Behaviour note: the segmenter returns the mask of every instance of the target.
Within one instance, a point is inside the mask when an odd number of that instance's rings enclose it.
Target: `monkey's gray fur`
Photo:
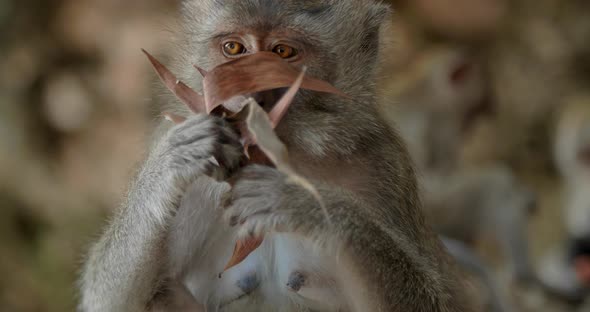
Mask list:
[[[215,117],[193,116],[186,123],[171,128],[158,140],[130,190],[126,203],[90,253],[81,281],[81,311],[128,311],[198,309],[219,311],[470,311],[454,267],[438,239],[426,224],[420,210],[415,177],[405,146],[377,113],[374,80],[379,59],[380,33],[389,14],[388,6],[366,0],[188,0],[183,4],[184,30],[180,45],[178,72],[182,72],[181,79],[193,86],[200,86],[199,75],[191,68],[194,63],[208,69],[224,61],[214,40],[216,34],[250,30],[259,33],[282,31],[298,35],[306,54],[303,62],[311,76],[326,80],[350,95],[350,99],[310,92],[300,92],[276,132],[288,147],[291,160],[298,172],[312,182],[319,192],[329,216],[329,220],[315,199],[304,189],[287,181],[283,174],[270,167],[251,165],[238,172],[234,186],[203,176],[212,170],[209,159],[214,155],[231,168],[238,163],[240,147],[228,126]],[[239,266],[218,277],[229,257],[237,238],[266,233],[264,244]],[[178,105],[177,113],[189,114]]]

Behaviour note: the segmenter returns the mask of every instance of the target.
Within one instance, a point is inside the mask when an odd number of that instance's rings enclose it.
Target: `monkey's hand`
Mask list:
[[[245,237],[252,235],[259,236],[271,231],[286,232],[308,232],[300,234],[309,234],[310,229],[322,223],[328,224],[328,215],[323,211],[319,201],[312,193],[275,168],[257,165],[252,165],[243,169],[235,178],[235,185],[226,197],[224,205],[226,208],[225,217],[231,226],[240,226],[239,235]]]
[[[205,173],[211,174],[216,165],[215,160],[225,169],[232,170],[239,164],[241,153],[239,138],[236,132],[223,119],[205,115],[195,115],[190,117],[184,122],[170,129],[163,139],[159,143],[150,156],[151,169],[172,178],[176,182],[191,182],[196,177]]]

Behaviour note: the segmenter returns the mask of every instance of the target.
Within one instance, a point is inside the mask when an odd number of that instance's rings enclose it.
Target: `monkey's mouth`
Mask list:
[[[250,95],[268,114],[272,109],[283,96],[287,92],[288,88],[281,88],[272,90],[254,93]]]

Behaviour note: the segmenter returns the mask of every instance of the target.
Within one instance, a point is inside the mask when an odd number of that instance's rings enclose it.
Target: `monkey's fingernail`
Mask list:
[[[234,226],[238,225],[239,217],[237,216],[232,216],[230,219],[230,226]]]
[[[231,192],[226,192],[226,193],[222,195],[221,202],[220,202],[222,207],[225,209],[226,209],[231,206],[232,203]]]
[[[217,168],[214,164],[210,163],[208,163],[204,166],[203,173],[204,175],[210,177],[215,178],[215,168]]]
[[[187,120],[186,119],[185,117],[179,116],[169,113],[164,113],[163,116],[165,119],[175,124],[180,124]]]
[[[213,157],[211,157],[208,159],[210,163],[211,163],[216,166],[220,167],[220,163],[219,162],[216,158],[212,156]]]

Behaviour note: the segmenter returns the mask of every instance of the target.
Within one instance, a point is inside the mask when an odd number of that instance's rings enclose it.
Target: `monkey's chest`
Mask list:
[[[227,261],[228,257],[220,257],[218,262],[205,261],[205,266],[196,266],[186,275],[184,282],[187,288],[200,303],[207,307],[207,311],[222,311],[226,312],[241,311],[344,311],[343,302],[334,278],[334,273],[326,256],[316,247],[302,239],[288,234],[275,234],[267,236],[263,244],[242,263],[219,276],[219,270]],[[231,248],[220,253],[229,255],[233,246],[229,244]]]

